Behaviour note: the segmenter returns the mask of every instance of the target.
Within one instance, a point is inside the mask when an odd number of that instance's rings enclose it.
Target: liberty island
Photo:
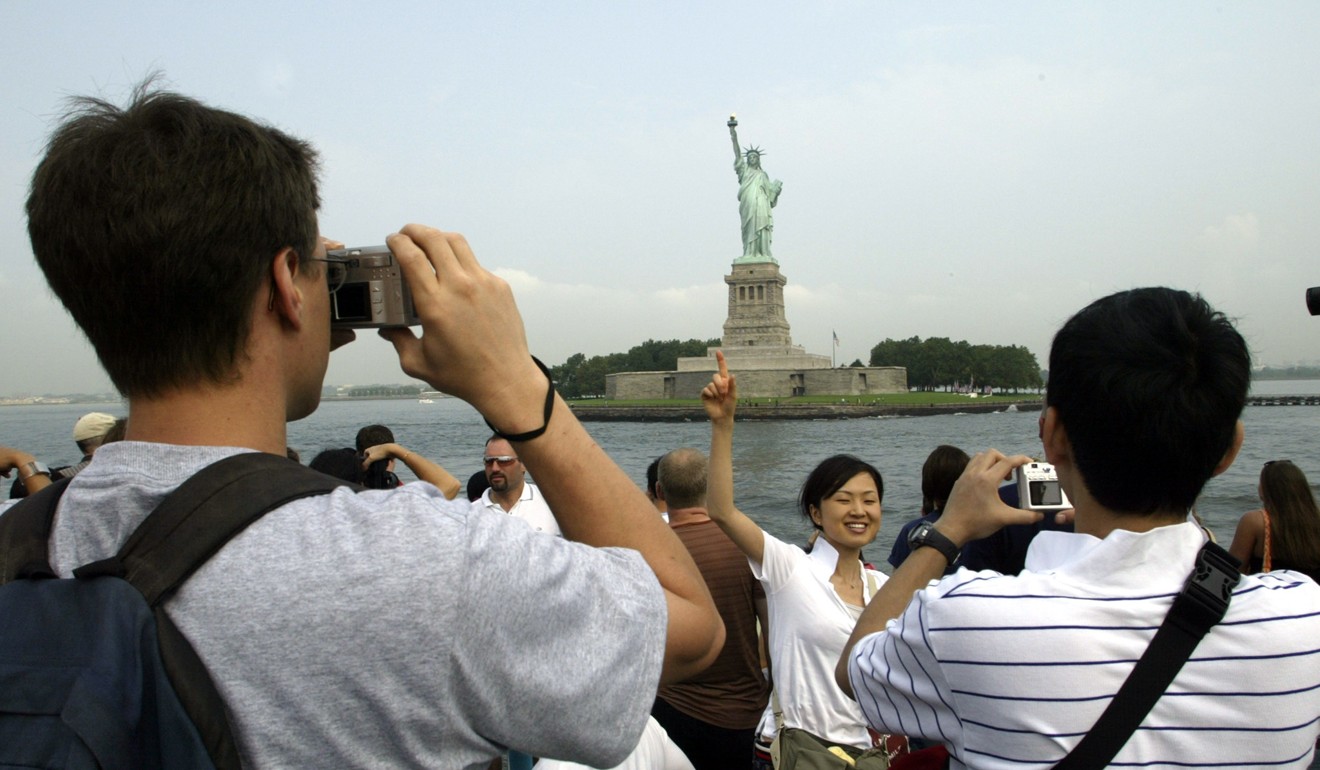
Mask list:
[[[674,372],[629,372],[606,375],[606,400],[696,399],[716,368],[715,352],[720,349],[739,378],[740,393],[745,396],[774,398],[815,395],[863,396],[907,392],[907,372],[903,367],[834,367],[831,357],[807,352],[803,346],[793,344],[785,311],[784,288],[788,282],[772,253],[773,212],[784,186],[780,180],[772,180],[760,162],[766,151],[754,145],[742,150],[738,140],[736,116],[731,115],[727,123],[734,152],[734,169],[739,181],[738,195],[742,254],[732,260],[731,272],[723,278],[728,287],[728,311],[719,348],[708,348],[706,356],[679,358]]]

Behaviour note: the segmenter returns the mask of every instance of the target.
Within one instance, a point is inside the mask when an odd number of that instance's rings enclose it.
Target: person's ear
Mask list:
[[[823,525],[820,509],[814,505],[808,505],[808,511],[809,515],[814,524],[819,527],[822,527]]]
[[[306,265],[299,257],[297,251],[290,247],[286,247],[276,254],[271,264],[271,293],[267,309],[277,314],[281,321],[296,329],[301,329],[302,325],[303,291],[296,280],[299,276],[299,270],[306,270]]]
[[[1056,467],[1063,463],[1069,462],[1071,457],[1071,446],[1066,429],[1059,417],[1057,409],[1053,407],[1047,407],[1039,423],[1039,430],[1046,461]]]
[[[1244,439],[1244,425],[1242,421],[1238,420],[1235,425],[1233,438],[1229,447],[1221,459],[1212,472],[1212,476],[1216,476],[1221,474],[1229,468],[1235,460],[1242,446]]]

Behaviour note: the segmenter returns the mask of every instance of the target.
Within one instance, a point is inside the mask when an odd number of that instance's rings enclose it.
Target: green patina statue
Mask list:
[[[744,152],[740,147],[736,131],[737,123],[736,117],[731,115],[727,124],[729,128],[735,155],[735,170],[738,175],[740,186],[738,196],[740,208],[743,255],[733,262],[738,263],[765,262],[777,263],[771,252],[771,243],[773,228],[773,217],[771,209],[775,206],[782,188],[782,182],[777,180],[771,181],[767,173],[761,168],[760,159],[764,153],[759,147],[749,146]]]

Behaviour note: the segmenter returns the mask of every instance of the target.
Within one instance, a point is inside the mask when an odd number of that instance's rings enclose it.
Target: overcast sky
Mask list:
[[[765,147],[765,170],[784,185],[775,214],[774,252],[787,279],[786,301],[794,342],[827,356],[836,331],[840,363],[862,358],[883,338],[944,336],[982,344],[1026,344],[1044,365],[1051,336],[1065,317],[1099,296],[1133,286],[1163,284],[1199,291],[1239,321],[1259,365],[1320,362],[1320,320],[1305,313],[1304,290],[1320,281],[1320,5],[1313,2],[997,2],[517,3],[363,2],[89,3],[3,1],[0,19],[0,271],[6,328],[0,336],[0,394],[110,390],[92,352],[45,285],[32,259],[23,211],[30,175],[67,95],[94,94],[122,102],[134,82],[159,69],[174,90],[259,118],[313,142],[323,154],[321,231],[353,245],[375,244],[410,220],[463,232],[481,261],[513,285],[534,352],[548,363],[624,350],[646,339],[719,337],[727,311],[724,277],[741,248],[727,114],[738,113],[740,140]],[[405,382],[390,345],[370,334],[331,356],[329,383]]]

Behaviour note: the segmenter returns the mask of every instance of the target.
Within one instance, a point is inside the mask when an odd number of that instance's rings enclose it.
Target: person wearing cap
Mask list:
[[[89,464],[95,452],[104,442],[106,436],[116,423],[116,417],[102,412],[91,412],[80,417],[73,428],[72,436],[82,455],[81,461],[73,465],[56,467],[47,471],[47,477],[51,482],[75,476]],[[27,481],[33,474],[20,473],[11,486],[10,499],[22,498],[38,490],[29,488]],[[40,462],[35,465],[45,468]]]
[[[66,478],[74,476],[84,468],[91,460],[96,450],[103,444],[107,434],[115,427],[116,418],[111,415],[101,412],[92,412],[81,417],[75,424],[73,431],[73,438],[83,456],[80,462],[63,470],[58,478]]]

